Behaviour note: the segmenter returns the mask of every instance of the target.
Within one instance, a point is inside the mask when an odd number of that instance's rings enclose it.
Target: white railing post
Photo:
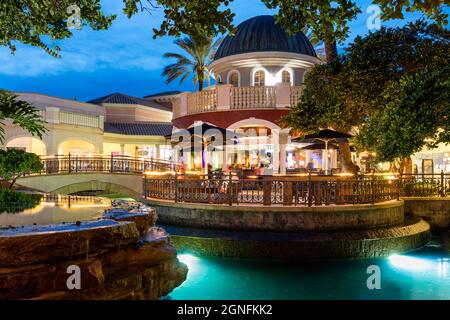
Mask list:
[[[229,110],[230,109],[231,101],[231,91],[233,87],[233,85],[229,84],[225,84],[221,85],[216,85],[217,91],[217,111]]]
[[[291,105],[291,85],[288,83],[280,83],[275,86],[275,92],[276,92],[275,96],[276,102],[275,101],[276,108],[289,108]]]
[[[187,115],[188,111],[188,95],[192,93],[186,92],[181,92],[179,96],[179,101],[178,105],[179,109],[177,113],[178,117],[181,117]],[[174,114],[175,116],[175,113]]]

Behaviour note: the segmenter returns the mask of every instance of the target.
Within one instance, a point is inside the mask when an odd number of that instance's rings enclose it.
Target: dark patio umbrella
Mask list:
[[[326,129],[314,134],[310,134],[303,137],[296,138],[292,140],[293,142],[306,143],[311,142],[309,143],[322,142],[325,144],[325,150],[328,150],[328,146],[329,142],[344,139],[352,138],[354,136],[349,134],[329,129]],[[326,157],[325,162],[325,172],[329,171],[328,170],[328,157]]]
[[[198,142],[201,144],[202,160],[202,168],[205,168],[204,149],[215,141],[217,133],[221,134],[223,139],[223,145],[225,145],[227,140],[236,140],[243,135],[236,133],[233,131],[205,123],[203,123],[187,129],[185,131],[181,130],[170,135],[166,136],[166,138],[170,139],[172,144],[176,145],[182,142],[182,138],[185,136],[186,132],[190,135],[190,139],[191,149],[192,150],[194,146],[194,142]]]

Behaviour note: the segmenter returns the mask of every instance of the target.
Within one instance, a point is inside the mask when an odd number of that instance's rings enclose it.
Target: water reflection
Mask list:
[[[41,199],[36,204],[30,208],[25,208],[21,210],[5,210],[6,212],[0,213],[0,226],[18,226],[35,224],[40,225],[52,224],[66,222],[82,221],[96,219],[101,217],[103,211],[111,206],[111,201],[106,198],[75,196],[47,195],[40,195]],[[3,202],[1,207],[8,208],[18,208]]]

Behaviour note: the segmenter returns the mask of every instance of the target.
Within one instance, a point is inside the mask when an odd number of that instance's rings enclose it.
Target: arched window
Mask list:
[[[254,74],[254,86],[265,86],[265,74],[264,70],[257,70]]]
[[[240,85],[240,75],[238,71],[231,71],[228,75],[228,84],[230,84],[234,86],[235,87],[239,87]]]
[[[289,71],[285,70],[283,70],[282,73],[282,83],[286,83],[291,84],[291,75]]]

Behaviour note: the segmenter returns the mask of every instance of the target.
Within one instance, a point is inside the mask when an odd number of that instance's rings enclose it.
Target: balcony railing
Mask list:
[[[217,109],[217,90],[213,86],[213,88],[191,94],[188,96],[187,101],[188,105],[187,110],[188,114],[193,114],[214,111]]]
[[[253,87],[234,87],[231,85],[218,85],[205,90],[201,92],[191,93],[187,92],[180,94],[179,98],[174,101],[173,108],[173,117],[174,119],[188,115],[217,111],[260,109],[285,109],[298,104],[301,98],[302,90],[302,86],[291,86],[288,84],[280,84],[275,86]]]
[[[276,92],[275,87],[235,87],[231,89],[230,109],[238,109],[275,108],[276,104]]]

